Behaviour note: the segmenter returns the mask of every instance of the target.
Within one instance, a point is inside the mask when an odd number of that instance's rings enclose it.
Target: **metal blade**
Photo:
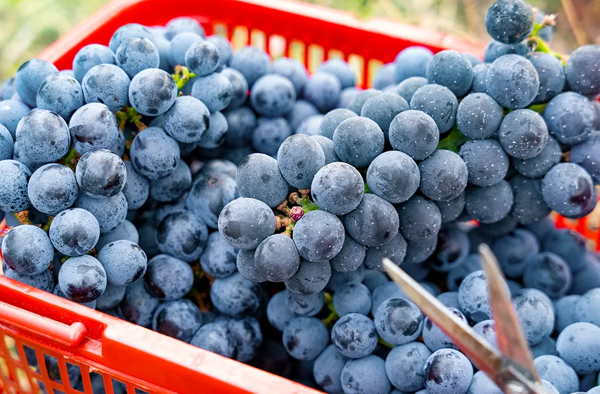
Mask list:
[[[482,244],[477,248],[481,256],[488,283],[490,300],[497,338],[498,348],[503,355],[523,368],[523,372],[531,379],[535,382],[539,382],[539,377],[537,373],[529,347],[524,335],[509,293],[508,287],[505,280],[496,258],[490,249],[486,244]]]
[[[384,258],[383,265],[388,274],[422,311],[426,315],[447,335],[451,338],[453,342],[478,368],[484,372],[502,388],[504,381],[497,375],[503,368],[503,359],[500,353],[484,339],[475,333],[472,328],[465,323],[405,272],[389,259]]]

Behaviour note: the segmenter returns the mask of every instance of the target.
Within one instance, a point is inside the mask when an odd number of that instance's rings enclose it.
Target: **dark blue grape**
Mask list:
[[[320,131],[321,124],[324,116],[320,114],[316,114],[318,115],[313,115],[309,117],[300,124],[296,130],[296,134],[303,134],[313,136],[319,135]]]
[[[326,289],[333,292],[337,289],[342,285],[348,282],[355,281],[361,282],[364,278],[365,274],[365,269],[364,265],[360,265],[358,268],[353,271],[345,272],[340,272],[333,270],[332,271],[330,279],[327,284]]]
[[[276,74],[268,74],[258,79],[252,87],[250,95],[250,102],[254,110],[262,116],[272,118],[286,115],[292,110],[296,97],[294,86],[291,81],[286,78]]]
[[[345,236],[344,227],[341,221],[335,216],[324,211],[313,211],[305,214],[295,225],[293,235],[293,239],[300,255],[304,258],[310,261],[328,261],[339,253],[343,245]]]
[[[297,100],[292,109],[287,115],[286,117],[294,131],[299,127],[302,122],[310,116],[319,114],[319,110],[311,103],[308,101],[300,99],[301,100]]]
[[[156,226],[152,223],[146,223],[138,227],[138,229],[140,236],[138,243],[150,258],[160,253],[156,240]]]
[[[200,263],[204,272],[213,277],[219,278],[228,276],[236,271],[236,266],[237,252],[232,246],[228,244],[224,237],[218,232],[214,232],[209,235],[206,246],[200,258]]]
[[[195,333],[190,341],[191,345],[201,348],[228,358],[232,358],[235,353],[235,340],[224,322],[217,323],[213,322],[203,326]]]
[[[76,180],[72,170],[65,166],[55,163],[51,163],[41,167],[34,172],[29,181],[27,192],[32,205],[41,212],[46,213],[51,215],[55,215],[59,212],[72,206],[78,194],[78,189]]]
[[[491,139],[485,139],[481,140],[471,140],[466,142],[460,149],[460,155],[467,167],[469,179],[469,183],[481,187],[487,187],[495,185],[504,179],[507,173],[510,164],[509,159],[502,146],[497,140]]]
[[[131,104],[139,113],[149,116],[156,116],[164,114],[174,103],[178,93],[177,85],[172,76],[164,71],[157,68],[151,68],[142,71],[135,75],[131,81],[129,88],[129,100]]]
[[[491,97],[484,93],[472,93],[463,99],[459,104],[456,117],[457,126],[463,134],[472,139],[482,139],[492,137],[500,127],[503,116],[502,108]]]
[[[130,153],[131,159],[135,170],[144,177],[151,180],[162,178],[171,174],[175,171],[180,159],[180,150],[176,141],[164,133],[162,129],[155,127],[149,127],[142,132],[136,135],[132,143]]]
[[[85,153],[78,162],[75,174],[78,184],[83,192],[92,197],[99,198],[107,198],[112,197],[120,193],[125,184],[126,178],[126,168],[124,163],[121,158],[109,151],[104,149]]]
[[[491,307],[489,301],[489,296],[488,285],[485,272],[481,270],[478,270],[468,275],[463,281],[458,290],[458,297],[460,309],[468,320],[477,323],[482,321],[491,319]]]
[[[186,211],[176,212],[169,215],[158,225],[157,232],[157,243],[160,250],[165,253],[187,262],[191,262],[199,258],[203,251],[208,238],[208,230],[205,224],[190,211]]]
[[[413,341],[420,336],[423,326],[424,316],[416,305],[407,299],[403,298],[392,298],[383,302],[376,310],[374,317],[375,325],[378,333],[381,338],[388,343],[395,345],[402,345]]]
[[[405,259],[407,247],[407,242],[401,233],[399,233],[389,242],[380,246],[368,246],[364,262],[367,268],[378,271],[384,271],[382,260],[384,258],[388,258],[393,261],[396,265],[400,265]]]
[[[297,97],[302,93],[308,79],[307,71],[302,63],[295,59],[282,57],[275,60],[272,65],[273,73],[283,76],[290,80],[294,86]]]
[[[596,325],[600,324],[600,315],[596,307],[598,299],[600,299],[600,289],[592,289],[579,298],[575,306],[575,321],[592,323]]]
[[[463,261],[469,253],[470,247],[470,242],[468,236],[460,228],[453,226],[448,226],[440,230],[438,240],[433,256],[430,261],[430,267],[439,271],[446,272],[461,265]]]
[[[471,87],[473,79],[473,72],[470,62],[461,54],[453,50],[445,50],[436,54],[427,65],[426,76],[430,84],[437,84],[449,88],[457,97],[461,97],[465,96]]]
[[[354,271],[360,267],[365,258],[366,249],[365,246],[357,242],[350,236],[346,234],[342,248],[338,254],[330,260],[332,269],[338,272],[350,272]]]
[[[506,217],[510,212],[514,202],[514,195],[509,183],[503,180],[492,186],[484,188],[475,187],[473,186],[466,189],[465,206],[466,210],[473,218],[478,220],[482,223],[495,223]]]
[[[361,202],[355,210],[344,216],[344,224],[349,235],[361,244],[368,246],[379,246],[389,242],[393,239],[398,232],[399,228],[399,220],[398,215],[393,205],[378,196],[371,194],[365,194]]]
[[[439,130],[434,120],[428,115],[423,112],[414,110],[409,110],[399,114],[394,118],[389,127],[389,141],[393,148],[407,154],[415,160],[422,160],[430,156],[435,150],[439,141]]]
[[[530,5],[522,0],[498,0],[487,11],[485,19],[486,31],[496,40],[506,44],[514,44],[522,41],[528,37],[534,28],[534,12]]]
[[[466,394],[476,394],[480,393],[493,394],[502,394],[503,392],[483,371],[479,371],[474,374],[469,388]]]
[[[15,83],[15,77],[10,77],[12,78],[8,78],[4,79],[0,85],[0,101],[9,100],[16,94],[17,94]]]
[[[532,51],[531,50],[525,41],[519,43],[511,44],[505,44],[497,41],[492,40],[488,44],[485,49],[484,58],[484,63],[492,63],[496,60],[502,56],[511,54],[515,54],[521,56],[525,56]]]
[[[181,160],[173,173],[165,177],[150,182],[150,195],[155,201],[166,202],[175,201],[181,198],[190,188],[192,184],[192,176],[188,165],[182,160]]]
[[[181,340],[188,343],[202,324],[202,315],[197,306],[187,299],[165,302],[158,307],[154,313],[152,327],[156,331],[168,336]]]
[[[595,111],[592,105],[586,97],[573,92],[564,92],[557,95],[549,102],[544,111],[543,116],[551,135],[555,137],[560,143],[568,145],[574,145],[586,140],[592,132],[594,128]]]
[[[130,80],[126,73],[120,68],[111,64],[101,64],[88,71],[82,81],[82,87],[84,98],[86,103],[98,103],[105,104],[113,113],[122,110],[127,103],[129,99],[128,95]]]
[[[486,86],[487,71],[490,65],[489,63],[483,63],[477,65],[473,67],[473,83],[471,89],[471,93],[487,93],[487,84]]]
[[[370,313],[372,304],[371,292],[364,284],[357,282],[348,282],[337,289],[333,298],[333,305],[335,310],[340,316],[344,316],[348,314],[361,314],[366,316]]]
[[[6,127],[0,124],[0,160],[9,160],[13,158],[14,146],[13,138],[11,134]]]
[[[215,173],[203,172],[193,181],[193,185],[187,198],[187,208],[190,210],[211,228],[217,228],[219,216],[225,206],[240,196],[239,195],[235,180],[228,175]],[[232,230],[231,235],[236,238],[244,235]],[[238,214],[243,215],[243,210],[240,210]],[[256,247],[261,239],[252,248]],[[240,215],[236,220],[242,219]],[[263,215],[263,210],[259,215]],[[231,243],[231,238],[227,240]],[[258,217],[253,218],[258,220]]]
[[[210,291],[210,297],[213,304],[220,312],[229,316],[236,316],[255,313],[254,312],[259,308],[262,296],[262,290],[259,284],[246,280],[239,273],[235,273],[229,277],[216,279],[212,285]]]
[[[128,209],[132,210],[140,208],[146,201],[149,195],[150,187],[148,180],[137,173],[132,164],[131,161],[125,161],[126,175],[126,179],[122,191],[126,198],[128,205]]]
[[[396,89],[396,93],[403,97],[409,104],[415,92],[420,88],[428,84],[428,80],[423,77],[416,76],[414,77],[410,77],[404,80],[397,85]]]
[[[419,342],[412,342],[393,348],[385,360],[385,366],[388,377],[393,386],[400,390],[408,392],[413,392],[424,387],[425,374],[423,368],[431,353],[427,347]]]
[[[195,143],[201,141],[202,137],[208,131],[210,124],[210,114],[208,109],[203,102],[194,97],[188,96],[181,96],[176,99],[172,107],[163,114],[164,126],[164,131],[171,137],[180,142],[187,143]]]
[[[230,102],[227,107],[227,109],[235,109],[240,107],[245,102],[247,98],[247,94],[249,87],[244,75],[237,70],[231,67],[227,67],[221,71],[221,75],[225,76],[229,81],[232,87],[232,97]]]
[[[457,349],[457,348],[449,337],[434,323],[426,316],[424,323],[422,335],[423,337],[423,341],[428,348],[433,352],[445,348]],[[448,308],[451,312],[466,324],[468,324],[467,320],[461,311],[454,308]]]
[[[192,43],[185,52],[184,59],[186,65],[190,71],[198,76],[206,76],[216,71],[220,63],[220,52],[217,46],[213,43],[207,40],[208,41],[201,41]]]
[[[540,154],[545,147],[548,140],[548,129],[544,120],[538,113],[527,109],[512,111],[502,121],[499,132],[499,139],[503,149],[511,156],[520,159],[527,159],[532,158]]]
[[[429,84],[418,89],[414,94],[410,103],[411,110],[418,110],[423,112],[430,116],[436,123],[439,129],[440,133],[444,133],[450,130],[454,126],[458,104],[456,96],[447,88],[443,86],[434,84]]]
[[[127,286],[117,286],[107,283],[107,286],[104,292],[99,298],[95,300],[97,309],[102,310],[111,309],[117,307],[122,300],[124,299],[127,288]]]
[[[546,217],[551,211],[543,200],[542,189],[542,182],[536,179],[532,179],[519,175],[515,175],[510,181],[514,196],[514,204],[512,210],[512,216],[522,224],[527,225],[534,223]]]
[[[385,370],[385,363],[379,356],[371,355],[363,358],[348,361],[342,370],[341,375],[341,382],[345,394],[386,394],[390,392],[391,385]]]
[[[592,179],[585,169],[578,165],[573,163],[560,163],[551,168],[544,177],[542,183],[542,193],[544,200],[549,207],[564,216],[572,218],[578,218],[585,215],[585,211],[591,203],[595,205],[596,201],[592,201],[594,188]]]
[[[440,349],[432,354],[427,360],[424,366],[423,371],[425,378],[425,386],[429,394],[463,394],[467,393],[473,377],[473,368],[471,362],[459,351],[452,349]]]
[[[101,149],[110,149],[117,140],[120,134],[116,117],[106,105],[98,103],[91,103],[83,106],[74,113],[69,122],[69,129],[73,142],[73,146],[76,151],[81,154]]]
[[[300,360],[312,360],[316,358],[327,345],[329,340],[328,330],[322,322],[316,318],[306,317],[297,317],[290,321],[283,331],[282,341],[287,352],[294,358]]]
[[[260,271],[256,266],[254,258],[255,250],[239,250],[236,261],[236,266],[238,270],[242,277],[250,281],[255,282],[263,282],[267,280],[264,276],[264,272]]]
[[[266,313],[269,322],[273,327],[279,331],[283,331],[290,321],[298,316],[287,308],[287,304],[288,290],[283,290],[272,296],[268,303]]]
[[[450,223],[455,220],[460,216],[464,209],[465,203],[465,193],[463,192],[457,197],[451,200],[447,201],[434,201],[440,211],[442,218],[442,224]]]
[[[324,305],[324,293],[322,292],[306,295],[298,294],[288,291],[287,294],[286,304],[289,310],[300,316],[315,316],[321,311]]]
[[[160,64],[160,54],[155,44],[149,38],[133,38],[123,42],[116,51],[116,64],[125,71],[130,78],[132,78],[137,74],[143,70],[153,68],[158,68]]]
[[[61,291],[70,299],[77,302],[90,302],[100,297],[105,290],[107,283],[106,273],[101,263],[94,257],[87,255],[72,257],[65,261],[61,267],[58,278]]]
[[[426,77],[426,69],[429,62],[433,57],[433,53],[427,48],[419,46],[412,46],[414,47],[409,47],[401,51],[397,56],[394,61],[396,68],[396,81],[401,82],[411,77]]]
[[[406,294],[403,291],[395,282],[390,281],[386,281],[375,288],[372,292],[372,299],[371,314],[375,317],[378,309],[383,303],[390,299],[403,298],[407,298]]]
[[[523,229],[516,229],[515,231],[495,240],[492,246],[492,250],[496,256],[501,267],[506,276],[513,278],[517,278],[521,276],[525,268],[528,259],[539,252],[539,243],[532,233]]]
[[[214,73],[207,76],[196,78],[192,90],[192,95],[203,102],[211,113],[225,109],[229,104],[232,98],[233,92],[232,86],[228,78],[218,73]]]
[[[333,137],[335,130],[340,123],[349,118],[358,116],[352,111],[348,109],[343,108],[339,108],[328,112],[323,119],[321,125],[321,135],[333,140]]]
[[[65,155],[69,151],[70,140],[69,129],[65,121],[57,114],[53,112],[41,109],[35,109],[22,118],[17,127],[15,141],[18,142],[23,153],[29,159],[38,163],[45,163],[57,161]]]
[[[545,147],[537,156],[527,159],[521,159],[513,158],[512,163],[518,173],[530,178],[539,178],[545,175],[552,167],[560,162],[561,158],[561,149],[559,144],[553,137],[548,137],[548,141]],[[582,146],[585,144],[580,144],[573,147],[571,158],[574,162],[583,166],[584,163],[578,163],[576,161],[578,149],[577,146]],[[573,155],[575,155],[575,159],[573,159]]]
[[[420,177],[421,175],[420,190],[425,196],[436,201],[447,201],[458,197],[465,189],[468,179],[468,171],[465,163],[456,153],[446,150],[437,150],[427,159],[419,163]]]
[[[316,140],[322,148],[325,155],[325,165],[333,163],[340,161],[335,151],[334,145],[332,140],[323,136],[319,135],[315,135],[311,137]]]
[[[77,208],[64,210],[56,216],[52,222],[50,227],[49,234],[50,239],[55,248],[60,252],[68,256],[79,256],[85,254],[94,248],[99,240],[100,232],[100,228],[97,220],[91,213],[83,209]]]
[[[134,23],[130,23],[122,26],[117,29],[111,38],[109,44],[109,48],[115,53],[119,47],[122,43],[127,41],[133,38],[146,38],[152,40],[153,36],[152,32],[146,27],[139,24]]]
[[[81,85],[74,78],[64,75],[59,74],[47,77],[41,85],[37,93],[36,99],[37,107],[58,113],[63,119],[68,119],[79,107],[83,105],[83,95]]]
[[[2,160],[0,163],[0,182],[3,186],[0,190],[0,210],[7,213],[19,212],[30,207],[30,201],[28,197],[28,182],[32,173],[27,166],[15,160]]]
[[[364,193],[364,185],[362,177],[358,171],[353,167],[345,163],[331,163],[321,168],[314,177],[311,187],[311,194],[314,202],[322,209],[328,212],[338,215],[343,215],[349,213],[359,205]]]
[[[497,103],[506,108],[513,109],[524,108],[531,104],[535,99],[539,90],[539,77],[535,68],[531,62],[522,56],[510,54],[502,56],[495,60],[488,70],[486,79],[487,92]],[[509,0],[512,1],[522,1],[520,0]]]
[[[578,390],[579,386],[579,379],[576,372],[560,358],[553,355],[543,355],[534,359],[534,364],[541,379],[543,379],[551,383],[557,389],[559,393],[572,393]]]
[[[600,183],[600,166],[598,161],[596,158],[599,151],[600,153],[600,132],[595,131],[590,134],[590,137],[583,142],[573,146],[570,152],[570,161],[581,166],[591,175],[594,182],[596,184]],[[559,159],[556,159],[556,165]]]
[[[190,17],[178,17],[171,20],[166,24],[164,32],[165,37],[167,40],[171,40],[180,33],[189,32],[195,33],[205,38],[205,32],[203,28],[198,21]]]
[[[301,258],[299,268],[293,276],[285,281],[286,288],[297,294],[308,295],[321,292],[327,284],[332,274],[331,266],[329,262],[311,262]]]
[[[358,92],[355,95],[346,107],[348,109],[358,114],[362,113],[362,108],[367,100],[382,93],[381,91],[374,89],[367,89]]]
[[[376,89],[382,90],[387,87],[391,86],[395,86],[397,84],[396,77],[395,63],[387,63],[378,68],[373,78],[373,87]]]
[[[113,230],[118,226],[125,221],[127,213],[127,201],[123,193],[119,193],[113,197],[100,199],[91,197],[81,192],[73,205],[78,208],[82,208],[92,213],[98,221],[101,233],[106,233]]]
[[[253,359],[256,352],[262,343],[263,338],[259,323],[254,317],[232,318],[231,317],[219,316],[215,321],[215,323],[224,323],[228,328],[234,339],[236,350],[236,360],[247,363]]]
[[[251,154],[241,161],[238,168],[236,179],[239,190],[242,197],[253,198],[261,201],[273,208],[278,206],[287,198],[289,190],[289,186],[279,171],[277,160],[274,159],[264,154]]]
[[[394,93],[381,93],[366,100],[361,110],[361,116],[373,120],[380,128],[386,137],[388,136],[390,125],[397,115],[409,109],[409,105],[404,98]]]
[[[554,328],[555,317],[552,303],[546,294],[536,289],[529,289],[525,288],[518,293],[513,298],[513,302],[524,333],[525,337],[530,345],[537,345],[546,337],[551,334]]]
[[[59,285],[56,285],[54,289],[53,294],[54,294],[60,297],[68,300],[69,299],[61,290]],[[79,303],[92,309],[96,309],[97,308],[97,304],[96,300],[93,300],[93,301],[85,303]],[[69,364],[67,364],[67,367],[69,367]]]
[[[569,57],[566,63],[565,70],[566,77],[569,87],[574,91],[587,96],[596,95],[600,93],[600,77],[598,77],[600,58],[600,48],[596,45],[585,45],[575,50]]]
[[[52,261],[54,253],[52,244],[46,233],[41,228],[31,225],[22,225],[12,229],[7,235],[2,238],[2,244],[3,260],[9,268],[18,274],[25,275],[37,275],[48,269]]]
[[[110,284],[119,286],[128,285],[136,281],[143,276],[146,271],[147,265],[147,257],[144,251],[137,244],[127,240],[119,240],[110,243],[102,248],[98,255],[98,259],[106,271],[107,279]]]
[[[353,359],[365,357],[372,353],[376,349],[378,339],[375,325],[372,320],[363,314],[355,313],[349,313],[342,316],[335,324],[332,329],[331,336],[332,342],[338,351],[346,357]]]
[[[383,151],[385,140],[384,134],[376,123],[368,118],[360,117],[352,117],[340,123],[334,133],[333,139],[335,152],[341,160],[358,168],[366,167],[372,161]]]
[[[309,78],[304,88],[303,95],[305,99],[315,105],[318,110],[325,112],[332,110],[336,107],[342,86],[339,79],[335,75],[324,70],[320,70]]]
[[[536,255],[528,259],[525,264],[525,269],[523,273],[523,283],[526,287],[539,289],[552,298],[560,298],[564,296],[571,286],[571,270],[565,261],[557,255],[549,252],[545,252]]]
[[[166,301],[179,299],[188,294],[193,285],[194,275],[190,266],[185,262],[176,258],[163,254],[154,257],[148,262],[146,272],[144,276],[144,282],[147,289],[153,296]],[[116,241],[119,242],[128,242],[126,241]]]
[[[285,139],[287,139],[293,132],[289,123],[284,117],[270,119],[268,118],[259,118],[252,137],[252,145],[257,152],[271,156],[275,155],[277,151]]]
[[[262,202],[257,200],[246,198],[240,198],[231,202],[224,207],[219,216],[218,224],[219,230],[222,234],[232,246],[242,249],[252,249],[257,247],[265,238],[274,233],[275,229],[275,221],[274,216],[270,208]],[[190,201],[192,193],[188,199],[188,206],[190,206]]]
[[[7,128],[11,135],[14,141],[16,136],[16,132],[17,126],[20,120],[31,111],[26,104],[16,100],[6,100],[0,102],[0,123]]]
[[[164,32],[164,28],[161,27],[157,28],[156,27],[151,29],[153,36],[153,41],[156,46],[158,50],[160,59],[159,68],[170,73],[171,69],[168,58],[170,45],[170,41],[165,38]]]
[[[253,85],[257,79],[266,74],[269,73],[270,62],[270,58],[268,54],[259,48],[251,46],[247,46],[236,52],[233,55],[230,66],[231,67],[241,72],[247,81],[249,86]]]
[[[341,380],[340,379],[342,370],[348,359],[337,350],[334,345],[330,345],[315,359],[313,371],[315,381],[327,392],[342,392]]]
[[[318,143],[309,136],[298,134],[287,138],[281,145],[277,153],[277,159],[280,172],[288,183],[292,186],[301,189],[306,189],[311,187],[312,180],[319,169],[325,165],[325,157],[322,149]]]
[[[600,350],[600,328],[592,324],[584,322],[578,322],[570,325],[563,330],[558,337],[557,342],[557,349],[561,359],[567,362],[579,375],[595,372],[600,368],[600,359],[596,356]]]
[[[7,267],[3,268],[3,275],[9,278],[33,287],[42,290],[49,292],[52,292],[55,287],[54,279],[51,271],[48,269],[36,275],[23,275],[18,273]]]
[[[458,298],[458,292],[456,291],[448,291],[438,295],[436,298],[443,304],[447,307],[452,308],[459,309]]]
[[[256,250],[254,257],[255,265],[257,270],[263,273],[265,278],[272,282],[282,282],[291,278],[298,270],[300,263],[300,258],[293,240],[288,236],[281,234],[276,234],[268,237],[259,244]]]
[[[441,214],[434,202],[427,200],[421,196],[415,196],[410,199],[397,208],[400,220],[400,230],[403,236],[410,241],[417,242],[421,242],[431,238],[436,237],[441,227]]]
[[[203,37],[199,34],[190,31],[186,31],[176,35],[171,39],[168,58],[169,63],[172,68],[176,67],[178,65],[182,66],[186,64],[186,55],[187,51],[193,44],[203,42]]]
[[[323,63],[318,67],[317,72],[324,72],[329,73],[335,76],[340,81],[342,89],[355,86],[356,84],[356,75],[347,62],[341,59],[334,58],[328,60]]]
[[[36,95],[41,85],[48,76],[58,74],[58,70],[52,63],[39,59],[31,59],[20,66],[15,75],[15,82],[16,90],[19,96],[24,103],[32,107],[36,106]]]
[[[580,295],[568,295],[554,302],[555,318],[555,332],[560,333],[568,326],[579,321],[577,314],[578,309],[577,304],[581,297]]]
[[[388,283],[389,279],[385,273],[369,269],[364,271],[364,278],[362,282],[369,290],[371,293],[378,287],[383,284]]]
[[[565,82],[565,70],[560,60],[551,54],[539,52],[535,52],[528,55],[528,58],[533,65],[537,70],[540,82],[540,87],[537,95],[533,103],[538,104],[545,103],[564,90]]]
[[[222,113],[218,111],[210,114],[210,125],[207,131],[202,136],[197,145],[203,148],[211,149],[220,147],[225,141],[228,128],[227,119]],[[190,154],[194,151],[196,144],[191,143],[187,146],[191,146],[188,154]],[[185,155],[182,148],[182,156]]]

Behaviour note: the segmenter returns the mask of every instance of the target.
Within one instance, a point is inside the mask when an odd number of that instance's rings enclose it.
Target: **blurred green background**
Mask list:
[[[13,74],[21,63],[34,56],[60,36],[110,0],[0,0],[0,78],[3,79]],[[494,0],[306,0],[311,3],[349,11],[362,18],[381,16],[469,38],[489,40],[483,24],[484,13]],[[547,13],[558,13],[558,22],[552,44],[553,49],[567,53],[577,47],[578,43],[600,43],[600,0],[529,0],[532,5]],[[570,21],[567,16],[569,7],[572,11]]]

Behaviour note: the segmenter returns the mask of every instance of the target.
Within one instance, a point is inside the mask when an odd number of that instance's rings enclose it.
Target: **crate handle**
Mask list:
[[[75,322],[70,325],[64,324],[37,314],[0,301],[0,321],[16,327],[26,330],[68,346],[78,346],[88,332],[87,328],[82,322]]]

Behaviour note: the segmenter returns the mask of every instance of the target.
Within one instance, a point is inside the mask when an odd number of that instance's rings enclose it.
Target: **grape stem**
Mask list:
[[[340,317],[336,311],[333,305],[333,297],[330,293],[326,292],[324,293],[325,299],[325,306],[328,311],[329,311],[329,315],[326,318],[322,319],[323,324],[329,329],[332,328],[335,323]]]
[[[71,147],[68,153],[61,159],[60,163],[68,167],[72,170],[74,171],[81,156],[73,147]]]
[[[142,115],[137,112],[133,107],[126,106],[120,111],[116,112],[119,130],[123,131],[128,123],[135,125],[140,132],[148,127],[142,121]]]
[[[179,92],[179,95],[182,95],[181,89],[193,78],[197,75],[191,72],[186,66],[177,65],[174,69],[176,74],[172,74],[174,79],[177,84],[177,88]]]

